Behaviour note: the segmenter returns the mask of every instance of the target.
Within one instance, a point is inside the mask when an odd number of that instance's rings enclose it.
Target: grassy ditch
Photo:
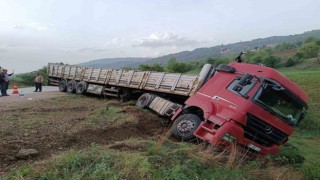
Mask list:
[[[121,142],[122,146],[131,147],[128,151],[115,146],[100,146],[93,144],[89,147],[81,150],[69,150],[45,162],[38,164],[36,162],[32,168],[24,166],[12,172],[7,179],[13,179],[21,177],[36,179],[258,179],[285,179],[302,177],[301,173],[292,172],[289,168],[283,167],[277,167],[259,160],[240,163],[236,157],[236,153],[232,153],[228,156],[222,152],[218,153],[213,148],[193,145],[189,143],[177,143],[169,140],[163,141],[159,149],[154,147],[159,146],[153,141],[135,140],[134,144],[130,145],[130,141]],[[41,165],[45,163],[45,168]]]

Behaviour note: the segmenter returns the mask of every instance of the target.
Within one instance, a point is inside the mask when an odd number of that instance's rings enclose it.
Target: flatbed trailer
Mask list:
[[[49,63],[48,68],[49,84],[59,86],[60,91],[77,92],[78,94],[89,93],[108,96],[114,96],[118,97],[125,93],[124,90],[135,90],[147,92],[153,92],[163,94],[169,94],[183,96],[187,97],[193,95],[205,82],[214,73],[214,69],[212,65],[206,64],[199,75],[184,74],[178,73],[155,72],[151,71],[121,70],[102,68],[92,68],[73,65],[67,65],[55,63]]]

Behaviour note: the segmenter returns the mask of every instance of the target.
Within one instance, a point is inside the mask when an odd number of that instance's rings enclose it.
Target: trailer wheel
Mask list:
[[[125,102],[130,100],[131,92],[129,89],[120,89],[118,92],[118,96],[121,102]]]
[[[66,92],[67,90],[67,80],[64,79],[60,81],[59,84],[59,91],[62,92]]]
[[[82,95],[86,93],[87,89],[87,83],[83,81],[79,82],[76,86],[76,93],[78,94],[82,94]]]
[[[186,141],[190,140],[194,138],[194,133],[198,127],[200,125],[201,121],[199,117],[193,114],[185,114],[183,115],[182,115],[176,119],[172,126],[172,136],[180,140]]]
[[[71,93],[75,93],[76,89],[77,82],[74,80],[72,80],[68,82],[67,85],[67,92]]]
[[[136,102],[136,105],[138,108],[142,108],[141,109],[146,107],[147,105],[148,107],[154,98],[154,95],[153,95],[149,93],[145,93],[141,95]]]

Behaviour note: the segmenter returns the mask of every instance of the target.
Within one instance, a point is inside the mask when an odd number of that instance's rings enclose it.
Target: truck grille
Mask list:
[[[256,143],[266,147],[269,147],[275,144],[279,144],[285,140],[288,136],[279,130],[265,122],[254,116],[250,114],[247,114],[247,118],[248,117],[246,126],[244,126],[244,137]]]

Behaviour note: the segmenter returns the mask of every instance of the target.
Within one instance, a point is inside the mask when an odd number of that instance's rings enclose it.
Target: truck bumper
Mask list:
[[[229,146],[232,144],[236,143],[239,148],[240,148],[242,152],[246,153],[251,156],[251,155],[261,157],[263,157],[270,154],[271,155],[279,153],[279,145],[274,145],[270,147],[265,147],[245,138],[244,135],[244,131],[241,125],[232,120],[226,122],[221,126],[216,125],[213,123],[202,122],[194,134],[197,137],[215,146],[220,147]]]

